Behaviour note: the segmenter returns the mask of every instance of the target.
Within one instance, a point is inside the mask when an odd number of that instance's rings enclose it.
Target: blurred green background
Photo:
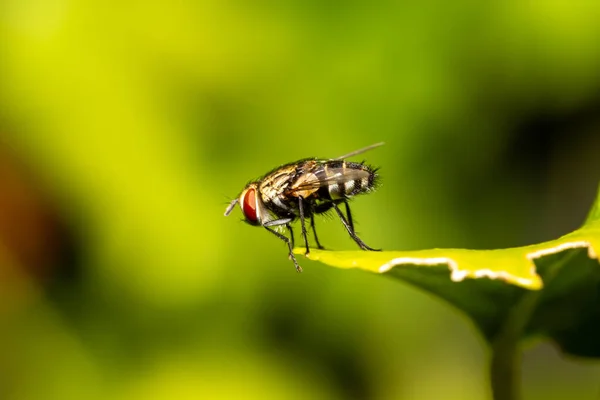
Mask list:
[[[353,210],[361,236],[370,246],[401,250],[435,247],[501,248],[552,239],[577,227],[588,213],[600,176],[600,4],[591,1],[335,2],[148,1],[4,0],[0,2],[0,399],[195,399],[202,398],[309,399],[489,399],[486,346],[467,319],[433,296],[377,275],[331,268],[299,258],[305,272],[299,276],[287,258],[284,244],[263,230],[241,223],[239,209],[225,219],[224,207],[250,180],[283,163],[310,156],[334,157],[381,140],[387,144],[363,157],[381,169],[382,186],[376,193],[356,199]],[[550,343],[528,348],[523,368],[525,399],[596,398],[600,389],[600,363],[565,359]],[[332,249],[356,249],[336,218],[317,219],[322,243]]]

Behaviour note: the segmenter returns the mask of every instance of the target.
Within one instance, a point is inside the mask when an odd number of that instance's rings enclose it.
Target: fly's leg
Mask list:
[[[270,231],[274,233],[273,230],[272,230],[267,227],[285,225],[288,230],[289,230],[290,234],[290,243],[292,250],[294,247],[294,233],[290,224],[292,220],[292,218],[281,218],[283,219],[274,220],[267,222],[262,225]],[[292,259],[293,256],[291,252],[287,258]],[[278,233],[277,236],[281,238]],[[297,265],[296,262],[295,265]]]
[[[299,213],[301,225],[301,229],[302,237],[303,237],[306,249],[305,256],[306,254],[307,257],[310,252],[309,245],[307,237],[307,233],[305,223],[304,208],[303,202],[304,200],[302,196],[298,196]]]
[[[288,230],[289,230],[290,234],[291,244],[292,248],[296,246],[295,245],[294,234],[291,226],[289,223],[285,225]]]
[[[289,223],[285,225],[286,227],[289,231],[290,232],[291,246],[293,249],[295,246],[294,233],[292,228],[290,224]],[[289,255],[288,258],[291,259],[291,255]]]
[[[311,214],[311,226],[317,246],[319,249],[323,250],[325,249],[320,243],[318,239],[315,227],[314,216],[315,215]]]
[[[293,262],[295,266],[297,272],[302,272],[302,268],[299,265],[293,253],[293,248],[291,240],[282,234],[269,227],[265,225],[263,225],[267,230],[282,240],[287,244],[289,252],[289,256]]]
[[[356,234],[353,228],[347,220],[339,208],[337,204],[333,203],[333,206],[335,210],[342,222],[347,231],[353,240],[358,244],[360,248],[364,250],[377,251],[382,251],[379,249],[374,249],[365,244]],[[345,201],[347,209],[349,218],[351,219],[350,209],[347,203]]]
[[[311,225],[315,239],[318,248],[323,250],[326,248],[325,247],[321,245],[318,239],[315,227],[314,218],[314,214],[321,214],[325,213],[333,207],[333,202],[325,202],[327,203],[323,203],[315,205],[312,210],[311,219]]]
[[[279,226],[284,225],[288,226],[288,225],[292,220],[292,218],[284,218],[280,219],[269,221],[263,224],[262,226],[266,227]]]
[[[347,199],[344,202],[346,210],[346,213],[348,221],[348,225],[349,225],[351,230],[354,232],[354,226],[352,217]]]

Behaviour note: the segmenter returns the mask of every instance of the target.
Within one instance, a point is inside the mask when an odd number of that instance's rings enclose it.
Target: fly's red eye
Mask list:
[[[244,197],[242,206],[244,215],[249,221],[256,222],[257,220],[256,206],[256,202],[255,195],[256,197],[255,189],[250,188],[252,189],[248,189]]]

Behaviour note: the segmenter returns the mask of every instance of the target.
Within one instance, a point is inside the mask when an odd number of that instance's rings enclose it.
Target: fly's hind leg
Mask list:
[[[349,225],[351,230],[354,232],[354,226],[352,217],[347,199],[346,201],[344,201],[344,202],[346,210],[346,213],[348,221],[348,225]]]
[[[341,220],[344,226],[351,237],[358,245],[361,249],[365,250],[374,251],[381,251],[381,249],[374,249],[365,244],[356,234],[353,227],[353,224],[351,225],[341,211],[336,203],[333,203],[333,207]],[[346,201],[344,201],[348,215],[348,219],[352,221],[351,216],[350,209]]]

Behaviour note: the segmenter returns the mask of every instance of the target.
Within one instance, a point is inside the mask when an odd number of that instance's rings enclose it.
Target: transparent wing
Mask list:
[[[364,170],[347,169],[337,168],[329,168],[326,177],[320,177],[313,173],[307,173],[299,178],[289,191],[292,193],[298,191],[314,190],[325,186],[329,186],[333,184],[337,184],[341,185],[349,181],[360,180],[365,178],[369,179],[369,172]]]
[[[384,145],[384,142],[379,142],[363,148],[344,155],[333,159],[334,160],[341,160],[360,154],[364,153],[370,150],[381,146]]]

